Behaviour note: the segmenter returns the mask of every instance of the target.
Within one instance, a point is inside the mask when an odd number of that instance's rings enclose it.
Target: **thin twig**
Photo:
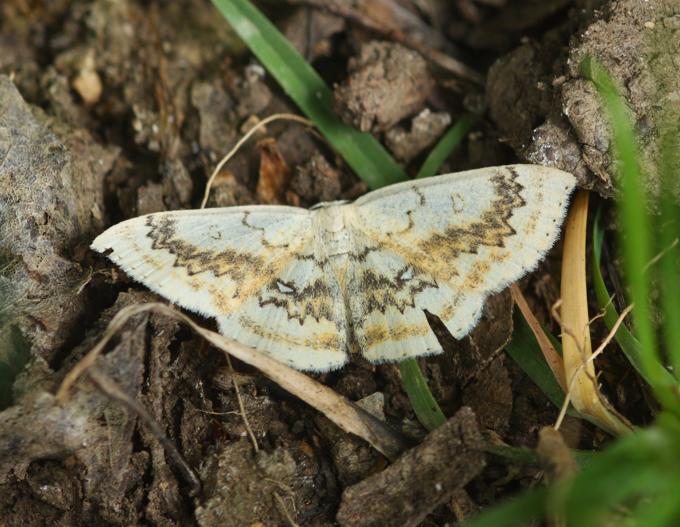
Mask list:
[[[680,238],[675,238],[666,248],[661,251],[648,262],[643,268],[643,272],[645,273],[662,258],[676,246],[677,246],[680,241]]]
[[[216,177],[226,163],[230,160],[246,141],[248,141],[253,134],[262,127],[271,122],[282,119],[294,121],[309,126],[314,126],[310,120],[294,114],[281,113],[271,115],[260,121],[251,128],[234,146],[222,159],[217,165],[207,182],[200,208],[204,208],[207,203],[211,187]]]
[[[90,267],[87,272],[87,276],[85,278],[77,288],[74,293],[74,296],[78,296],[80,295],[87,285],[92,279],[94,275],[94,270]]]
[[[230,370],[232,374],[232,382],[234,387],[241,416],[247,431],[252,442],[255,452],[259,452],[259,448],[257,440],[255,435],[251,427],[247,416],[234,370],[233,369],[230,356],[226,354],[226,359]]]
[[[200,409],[201,408],[195,408],[196,411],[202,413],[209,415],[221,416],[232,415],[241,415],[241,413],[237,411],[218,412]]]
[[[283,512],[291,527],[300,527],[298,523],[294,520],[287,508],[283,499],[277,492],[273,493],[275,499],[281,508]]]
[[[144,406],[124,392],[113,380],[104,375],[95,368],[88,369],[88,376],[98,389],[108,397],[121,403],[137,416],[148,426],[152,433],[161,444],[166,452],[174,461],[184,477],[191,487],[190,495],[197,496],[201,489],[201,483],[199,478],[174,445],[166,436],[163,430],[147,410]]]

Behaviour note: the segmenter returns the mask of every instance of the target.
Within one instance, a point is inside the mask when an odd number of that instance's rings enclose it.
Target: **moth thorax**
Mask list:
[[[314,215],[313,219],[317,232],[321,233],[323,243],[327,251],[328,256],[332,256],[349,253],[352,247],[351,232],[348,228],[347,213],[351,206],[332,203],[327,206],[314,210]]]

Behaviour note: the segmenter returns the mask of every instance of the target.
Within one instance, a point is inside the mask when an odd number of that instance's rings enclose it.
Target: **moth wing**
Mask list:
[[[439,353],[442,349],[429,327],[423,308],[424,304],[430,304],[429,295],[441,296],[446,294],[447,288],[441,289],[434,279],[419,270],[412,275],[413,264],[407,257],[377,243],[372,248],[356,258],[347,281],[347,297],[354,339],[365,357],[372,362],[400,361],[413,356]],[[366,240],[370,244],[373,240]]]
[[[347,291],[351,299],[354,288],[361,292],[352,303],[353,330],[367,357],[374,362],[394,359],[393,353],[415,356],[438,352],[442,349],[434,342],[422,310],[426,310],[440,317],[454,337],[461,338],[472,329],[480,317],[485,299],[533,270],[557,239],[575,181],[571,174],[555,169],[531,165],[517,165],[486,168],[402,183],[372,192],[356,201],[352,228],[357,242],[356,271]],[[376,299],[380,294],[374,280],[365,280],[367,269],[382,278],[382,284],[391,284],[393,298],[385,297],[382,309]],[[404,313],[404,322],[400,326],[395,311]]]
[[[328,369],[341,366],[346,360],[346,325],[344,309],[335,275],[326,272],[312,228],[309,211],[295,207],[273,206],[249,206],[157,213],[131,219],[113,226],[95,239],[90,248],[105,254],[134,279],[176,304],[209,317],[215,317],[222,333],[242,343],[256,347],[299,369]],[[313,360],[304,357],[313,351]]]
[[[323,250],[313,239],[308,239],[287,261],[277,274],[257,295],[250,296],[239,310],[216,317],[220,332],[237,340],[267,351],[280,361],[300,370],[323,371],[339,368],[347,362],[348,332],[343,292]]]

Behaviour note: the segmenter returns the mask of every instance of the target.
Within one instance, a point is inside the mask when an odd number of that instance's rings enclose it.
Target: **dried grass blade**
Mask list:
[[[244,345],[200,326],[187,316],[167,305],[160,303],[147,303],[127,307],[118,312],[107,328],[101,339],[66,376],[57,393],[57,400],[64,402],[72,386],[94,363],[112,337],[125,323],[131,317],[139,313],[151,311],[165,315],[185,323],[198,334],[220,350],[256,368],[287,391],[321,412],[343,430],[358,436],[365,440],[392,461],[407,448],[407,443],[402,436],[372,415],[350,401],[304,374],[288,367],[256,349]]]
[[[578,191],[567,220],[564,241],[562,273],[562,304],[561,308],[562,338],[562,348],[566,381],[570,389],[569,394],[573,405],[578,412],[588,416],[604,429],[616,435],[628,433],[631,429],[602,403],[603,396],[599,392],[596,383],[596,373],[594,365],[590,358],[592,354],[589,325],[586,274],[586,232],[589,196],[588,191]]]
[[[511,285],[511,293],[516,304],[519,308],[534,335],[543,355],[555,378],[564,392],[566,393],[567,389],[563,361],[537,319],[531,310],[525,298],[517,284]]]

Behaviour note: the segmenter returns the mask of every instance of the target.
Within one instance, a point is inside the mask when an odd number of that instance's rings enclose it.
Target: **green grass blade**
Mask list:
[[[511,463],[523,465],[528,465],[539,466],[540,462],[536,451],[525,447],[517,447],[501,444],[487,443],[485,450],[488,454],[499,457]],[[598,453],[584,450],[570,450],[579,467],[583,468],[595,459],[597,459]]]
[[[677,499],[677,489],[680,484],[680,468],[678,464],[678,439],[677,420],[673,419],[669,427],[656,425],[650,429],[621,438],[605,451],[597,454],[581,453],[580,463],[582,470],[571,480],[562,481],[548,489],[544,488],[525,491],[518,497],[492,507],[463,525],[467,527],[480,527],[524,525],[530,520],[565,517],[569,526],[588,527],[616,524],[605,520],[617,507],[625,504],[640,518],[649,518],[659,525],[675,525],[677,521],[664,524],[662,520],[676,519],[678,508],[670,502],[680,503]],[[651,506],[646,506],[656,501],[660,507],[658,511]],[[648,525],[643,522],[635,525]]]
[[[548,491],[545,487],[522,492],[522,494],[483,512],[469,521],[464,522],[461,527],[510,527],[524,525],[533,520],[538,520],[544,516],[544,510]]]
[[[646,501],[634,511],[630,519],[630,525],[649,527],[666,527],[680,525],[680,502],[676,492],[664,492]],[[671,489],[676,489],[680,488],[680,478],[676,477],[671,479],[666,486]]]
[[[565,395],[555,378],[550,368],[544,359],[541,350],[529,325],[519,311],[515,310],[513,316],[514,330],[512,339],[505,349],[507,354],[514,360],[527,375],[543,392],[546,396],[557,408],[561,408]]]
[[[600,267],[602,249],[604,237],[604,229],[602,225],[602,209],[598,207],[593,224],[592,235],[592,246],[593,256],[591,262],[591,271],[593,279],[593,284],[596,296],[600,309],[603,310],[605,323],[610,331],[620,316],[618,312],[611,301],[611,296],[606,287]],[[629,331],[626,326],[622,324],[615,335],[616,340],[631,363],[645,379],[645,371],[642,362],[640,342]]]
[[[570,526],[598,526],[604,524],[603,519],[614,507],[633,497],[642,496],[655,496],[658,492],[669,491],[676,493],[675,489],[668,489],[668,475],[678,462],[665,458],[677,451],[672,446],[673,435],[656,426],[651,429],[622,438],[605,451],[601,453],[580,473],[572,481],[564,503],[563,509],[568,512]]]
[[[675,167],[680,166],[680,137],[672,124],[662,133],[661,146],[661,160],[660,167],[661,179],[660,208],[661,212],[658,222],[659,242],[657,249],[660,255],[658,266],[661,300],[661,307],[664,318],[663,329],[665,348],[676,379],[680,378],[680,293],[680,229],[680,209],[674,200],[673,186],[677,177]]]
[[[478,119],[477,115],[468,114],[461,117],[442,137],[431,151],[421,167],[416,177],[419,178],[435,176],[440,167],[465,137]]]
[[[608,329],[612,330],[619,317],[618,312],[611,301],[611,296],[604,281],[600,266],[604,234],[604,229],[602,223],[602,209],[598,208],[593,224],[592,237],[592,247],[593,255],[591,263],[592,281],[598,304],[604,315],[603,319]],[[650,385],[653,380],[647,374],[643,364],[641,344],[623,323],[615,335],[615,339],[631,364],[646,382]],[[674,382],[672,375],[662,366],[657,363],[662,376],[669,385]]]
[[[428,430],[433,430],[445,422],[446,418],[435,400],[428,387],[427,382],[416,360],[414,359],[409,359],[399,363],[399,368],[404,387],[416,415],[421,424]]]
[[[645,272],[645,267],[652,257],[651,228],[650,219],[646,212],[645,191],[643,184],[643,175],[639,162],[639,155],[629,110],[608,73],[593,59],[585,59],[581,64],[582,73],[593,82],[598,91],[611,124],[614,151],[616,156],[622,191],[619,206],[619,216],[621,224],[621,243],[624,259],[624,268],[635,308],[632,313],[637,335],[641,344],[641,363],[648,379],[659,400],[673,408],[680,414],[680,403],[671,390],[677,389],[676,383],[669,384],[664,368],[660,367],[656,334],[652,323],[649,303],[650,293],[649,279]]]
[[[540,463],[537,453],[533,450],[525,447],[518,447],[502,444],[495,444],[492,442],[488,442],[485,447],[485,452],[491,455],[501,458],[505,461],[513,464],[538,466]]]
[[[316,72],[266,17],[247,0],[212,0],[215,5],[240,37],[308,118],[312,120],[324,136],[357,174],[373,189],[407,179],[405,172],[373,136],[361,132],[339,120],[333,110],[333,96],[330,89]]]

